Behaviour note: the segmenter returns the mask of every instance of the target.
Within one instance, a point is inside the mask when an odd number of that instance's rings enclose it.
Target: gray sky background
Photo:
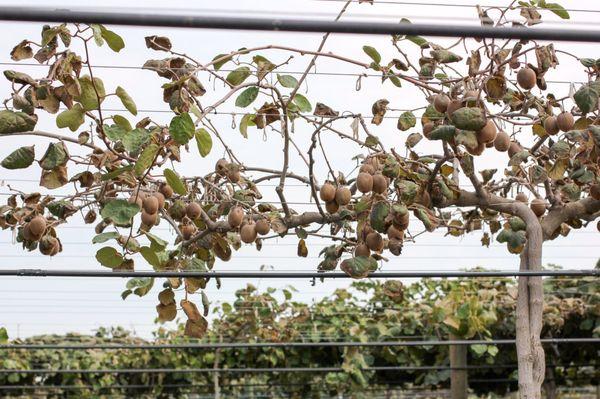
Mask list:
[[[160,282],[144,299],[131,295],[125,302],[119,298],[126,279],[72,279],[3,277],[0,293],[0,326],[6,326],[11,337],[23,337],[41,333],[88,332],[99,326],[122,325],[147,338],[156,327],[153,323]],[[106,46],[92,49],[91,60],[97,66],[141,66],[145,60],[165,58],[166,54],[146,49],[143,37],[152,34],[169,36],[174,48],[206,63],[216,55],[244,47],[276,44],[310,50],[317,49],[321,34],[169,29],[108,26],[124,38],[126,46],[118,55]],[[494,242],[490,248],[480,247],[480,232],[463,238],[445,237],[441,231],[420,236],[415,244],[406,243],[403,254],[382,265],[383,271],[420,270],[454,270],[479,266],[508,270],[518,269],[518,256],[508,254],[503,245]],[[371,103],[385,97],[394,109],[409,109],[424,105],[420,92],[406,84],[400,89],[375,77],[362,78],[360,91],[355,91],[356,76],[311,75],[301,92],[314,103],[319,100],[339,111],[347,110],[370,115]],[[64,251],[51,259],[36,252],[26,253],[13,240],[12,231],[0,231],[0,267],[97,270],[106,270],[95,261],[94,254],[102,245],[92,245],[93,227],[84,225],[80,217],[58,230]],[[166,10],[164,1],[144,1],[143,10],[160,12],[237,13],[332,19],[344,3],[332,2],[279,0],[254,2],[233,1],[199,2],[193,10],[186,1],[170,1]],[[268,240],[260,253],[248,245],[235,253],[229,262],[218,261],[214,269],[224,271],[261,269],[315,271],[318,253],[325,243],[310,239],[308,259],[296,258],[296,239]],[[421,22],[458,23],[477,23],[475,8],[384,4],[373,5],[353,3],[344,19],[379,21],[396,21],[404,17]],[[267,140],[263,142],[263,132],[252,127],[246,140],[233,128],[231,115],[214,115],[211,119],[246,164],[277,168],[281,166],[281,140],[276,133],[266,131]],[[170,110],[163,101],[160,85],[167,82],[152,72],[133,69],[97,68],[95,74],[103,79],[108,93],[120,84],[131,94],[140,110]],[[597,260],[599,239],[594,226],[547,244],[544,251],[543,264],[559,264],[566,268],[592,268]],[[259,287],[294,285],[298,290],[295,300],[309,301],[333,293],[335,288],[349,285],[349,280],[328,281],[312,286],[310,281],[298,280],[225,280],[220,291],[212,283],[206,291],[211,301],[231,300],[235,290],[250,282]],[[368,58],[361,49],[365,44],[377,47],[385,61],[397,56],[388,36],[332,35],[325,50],[367,62]],[[12,63],[9,53],[13,46],[24,38],[38,40],[42,24],[0,22],[0,63]],[[25,170],[0,170],[0,201],[4,202],[10,186],[28,192],[38,191],[39,167],[33,166]],[[571,12],[572,22],[561,21],[549,12],[543,13],[550,26],[589,29],[600,8],[595,1],[560,2],[566,7],[576,4],[577,9],[593,9],[597,12]],[[354,167],[352,159],[361,149],[326,135],[323,142],[334,169],[349,173]],[[223,154],[223,147],[216,144],[208,158],[201,159],[193,145],[175,169],[182,174],[205,174]],[[409,132],[398,132],[395,118],[388,118],[382,125],[369,127],[386,145],[404,152],[404,139]],[[582,82],[587,78],[576,60],[562,55],[560,68],[547,74],[547,80]],[[0,160],[20,145],[36,144],[36,159],[40,158],[49,141],[32,137],[1,139]],[[298,211],[314,209],[307,188],[291,181],[286,195]],[[556,47],[584,57],[600,58],[600,44],[557,43]],[[316,72],[371,73],[337,61],[319,59]],[[479,168],[503,168],[507,161],[506,155],[490,150],[477,160]],[[201,101],[208,105],[226,91],[203,74],[200,78],[208,91]],[[309,129],[297,121],[293,137],[302,148],[308,148]],[[46,74],[47,67],[0,65],[3,69],[17,69],[36,77]],[[310,58],[297,55],[281,70],[298,72],[304,69]],[[117,10],[121,7],[139,7],[139,1],[102,1],[102,8]],[[53,117],[39,112],[39,130],[57,131]],[[142,111],[132,122],[147,116],[167,124],[173,114]],[[59,1],[52,4],[61,8],[92,7],[96,2]],[[276,63],[284,62],[289,54],[271,50],[260,53]],[[289,167],[298,174],[307,174],[306,168],[295,153]],[[569,84],[552,83],[552,91],[559,97],[569,94]],[[166,240],[174,237],[164,222],[152,231]],[[416,148],[421,154],[437,150],[435,144],[424,139]],[[276,200],[273,183],[261,186],[265,200]],[[8,81],[0,80],[0,91],[3,99],[10,95]],[[221,107],[219,111],[238,112],[232,100]],[[46,1],[27,1],[18,5],[46,6]],[[110,97],[103,106],[112,108],[123,108]],[[335,126],[350,133],[350,121],[343,121]],[[318,176],[325,172],[323,160],[317,159]],[[415,46],[408,43],[402,46],[413,55],[417,54]],[[440,44],[448,44],[454,40],[429,38]],[[529,137],[531,128],[525,128],[522,137]],[[16,5],[11,1],[0,1],[0,5]],[[150,268],[138,261],[138,270]],[[399,115],[402,111],[388,111],[389,116]],[[66,128],[60,134],[75,135]],[[463,0],[460,4],[477,4],[469,0]],[[259,98],[253,105],[259,107],[262,103]],[[494,5],[509,2],[493,0]]]

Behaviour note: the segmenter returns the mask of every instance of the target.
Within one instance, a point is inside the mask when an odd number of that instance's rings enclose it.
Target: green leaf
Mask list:
[[[149,247],[145,246],[140,248],[140,253],[145,260],[152,266],[156,269],[157,269],[161,268],[162,264],[161,260],[156,252]]]
[[[214,61],[218,59],[222,59],[219,61],[214,63],[213,65],[215,70],[217,71],[226,63],[232,59],[232,57],[230,55],[226,54],[219,54],[213,58],[213,62]]]
[[[116,125],[117,126],[127,132],[133,130],[133,128],[129,121],[124,117],[120,115],[113,115],[113,120]]]
[[[0,134],[7,134],[19,132],[24,132],[33,130],[37,122],[37,117],[33,117],[23,112],[16,112],[8,110],[2,110],[0,113]]]
[[[371,227],[377,231],[383,234],[386,230],[385,225],[385,220],[388,215],[389,211],[389,207],[387,203],[381,201],[374,204],[371,211],[370,215],[370,219]]]
[[[98,109],[99,105],[98,96],[100,99],[100,103],[103,101],[106,94],[102,80],[96,77],[93,81],[87,74],[78,79],[81,88],[80,95],[73,98],[82,105],[85,110],[89,111]]]
[[[136,162],[134,167],[134,171],[137,176],[143,175],[148,168],[150,168],[153,163],[158,152],[160,147],[156,144],[152,143],[147,146],[142,152],[138,158]]]
[[[585,114],[597,109],[598,104],[599,94],[595,89],[588,85],[582,87],[575,93],[573,97],[577,105],[583,114]]]
[[[106,267],[113,268],[118,267],[122,264],[124,260],[122,256],[115,248],[106,246],[102,248],[97,251],[95,257],[98,262],[102,265]]]
[[[377,262],[374,258],[370,257],[359,256],[343,260],[340,267],[343,271],[353,278],[359,279],[367,277],[370,272],[377,270]]]
[[[299,111],[302,112],[307,113],[312,111],[312,106],[308,99],[304,96],[298,93],[297,92],[293,99],[293,103],[295,103],[298,107]]]
[[[101,181],[106,181],[111,180],[116,177],[124,173],[133,169],[135,165],[129,165],[122,167],[101,175]]]
[[[484,127],[487,122],[482,110],[480,108],[468,107],[462,107],[452,113],[451,117],[452,121],[456,128],[466,130],[474,131],[478,131]]]
[[[84,123],[85,119],[85,111],[80,104],[74,104],[72,108],[64,111],[57,115],[56,120],[56,124],[58,128],[63,128],[67,127],[74,132]]]
[[[236,99],[235,105],[238,107],[244,108],[248,106],[253,102],[255,101],[257,97],[259,92],[259,88],[254,86],[246,89],[239,95]]]
[[[454,126],[450,125],[441,125],[436,128],[432,131],[430,132],[429,136],[430,140],[449,140],[454,137],[455,133],[456,133],[456,129]]]
[[[121,140],[125,149],[130,153],[135,154],[139,153],[141,147],[149,141],[150,135],[146,129],[140,128],[135,129],[126,133]]]
[[[226,80],[231,84],[235,86],[239,85],[245,81],[251,74],[251,69],[246,66],[242,66],[232,71],[227,75]]]
[[[118,96],[122,103],[129,112],[134,115],[137,115],[137,107],[134,101],[133,100],[125,90],[125,89],[120,86],[119,85],[116,89],[116,95]]]
[[[250,114],[245,114],[242,118],[240,123],[239,130],[242,135],[246,138],[248,137],[247,132],[247,128],[250,126],[256,126],[255,122],[253,120],[255,116],[256,115]]]
[[[196,131],[195,136],[196,141],[199,152],[202,157],[206,157],[210,153],[212,146],[212,139],[209,133],[206,129],[201,128]]]
[[[101,35],[108,45],[113,51],[118,52],[125,47],[124,41],[119,35],[112,31],[107,29],[102,25],[100,25]]]
[[[290,75],[283,75],[277,74],[277,79],[280,84],[284,87],[289,88],[295,88],[298,86],[298,82],[296,78]]]
[[[0,344],[5,344],[8,340],[9,337],[7,331],[5,327],[0,327]]]
[[[173,189],[175,193],[182,195],[187,194],[187,188],[176,173],[172,170],[167,168],[164,172],[164,175],[169,185]]]
[[[381,60],[381,56],[377,50],[373,47],[364,45],[366,46],[363,46],[363,50],[375,63],[380,64]]]
[[[165,250],[168,244],[168,242],[153,234],[149,232],[144,232],[151,244],[151,249],[154,251],[161,251]]]
[[[64,165],[68,160],[69,156],[66,148],[62,142],[56,143],[50,143],[43,157],[39,162],[41,168],[46,170],[50,170],[54,169],[58,166]]]
[[[474,352],[477,357],[479,357],[486,353],[487,349],[487,345],[483,344],[473,344],[475,345],[470,345],[470,349]]]
[[[176,116],[170,121],[169,130],[172,137],[178,144],[186,144],[194,135],[195,131],[195,127],[191,117],[188,113],[183,113]]]
[[[114,142],[121,140],[129,130],[125,130],[122,126],[118,125],[103,125],[103,131],[106,137],[110,140]]]
[[[133,278],[129,280],[126,284],[126,288],[129,290],[133,290],[133,293],[140,297],[144,296],[149,292],[153,286],[154,282],[154,278],[150,277],[143,277],[139,278]]]
[[[96,45],[100,47],[104,44],[104,40],[102,37],[102,32],[101,25],[97,24],[90,24],[90,27],[92,30],[93,35]]]
[[[113,199],[104,205],[100,213],[103,218],[110,220],[114,224],[118,226],[130,226],[132,219],[140,210],[139,204],[131,203],[124,199]]]
[[[559,4],[555,3],[546,3],[545,1],[540,3],[540,7],[549,10],[562,19],[570,19],[570,16],[567,10]]]
[[[121,235],[117,232],[107,232],[96,235],[92,240],[92,243],[95,244],[99,243],[103,243],[112,239],[118,239]]]
[[[462,60],[462,57],[450,51],[441,49],[439,50],[434,50],[430,51],[430,55],[437,61],[441,64],[458,62]]]
[[[1,166],[7,169],[23,169],[29,167],[33,163],[35,155],[34,146],[28,146],[19,148],[10,154],[1,162]]]
[[[458,145],[462,145],[468,148],[476,148],[478,144],[476,132],[461,129],[456,131],[455,138],[455,143]]]
[[[411,112],[410,111],[406,111],[401,114],[398,120],[397,124],[397,128],[402,131],[405,131],[415,126],[416,124],[416,119],[415,115]]]

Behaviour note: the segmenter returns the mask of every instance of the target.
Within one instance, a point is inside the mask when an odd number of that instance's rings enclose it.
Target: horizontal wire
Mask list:
[[[158,272],[154,271],[98,271],[42,269],[4,269],[0,271],[0,276],[37,277],[84,277],[88,278],[97,277],[121,278],[128,277],[146,277],[167,278],[171,277],[192,278],[319,278],[353,278],[344,272],[271,272],[267,271],[255,272],[219,272],[165,271]],[[372,278],[417,278],[430,277],[434,278],[451,277],[504,277],[567,276],[577,277],[592,276],[600,276],[600,269],[591,269],[587,270],[557,270],[493,271],[455,271],[433,272],[422,271],[412,272],[373,272],[364,277]]]
[[[449,340],[443,341],[439,340],[427,341],[402,341],[336,342],[277,342],[231,343],[161,344],[84,344],[74,345],[52,344],[0,344],[0,350],[29,350],[46,349],[69,350],[98,349],[240,349],[263,348],[293,348],[298,347],[302,348],[313,347],[319,348],[326,347],[395,347],[428,346],[473,345],[511,345],[516,343],[515,339],[493,339],[491,340]],[[545,344],[600,344],[600,338],[542,338],[541,342]]]

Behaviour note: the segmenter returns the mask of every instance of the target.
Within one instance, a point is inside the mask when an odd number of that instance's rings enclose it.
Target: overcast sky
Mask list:
[[[0,299],[0,326],[6,326],[11,337],[66,331],[89,332],[98,326],[121,325],[147,337],[153,329],[158,281],[152,293],[143,298],[131,296],[124,302],[120,298],[126,279],[72,279],[3,277]],[[319,45],[321,34],[169,29],[109,26],[124,38],[126,46],[118,55],[106,47],[93,47],[91,59],[95,66],[140,66],[148,59],[164,58],[166,54],[146,49],[143,37],[152,34],[169,36],[174,48],[206,63],[216,55],[244,47],[276,44],[311,50]],[[385,271],[434,270],[454,270],[479,266],[508,270],[518,269],[518,257],[507,253],[505,247],[496,243],[490,248],[480,247],[480,232],[464,238],[445,238],[441,232],[420,236],[415,244],[407,243],[401,257],[393,257],[381,267]],[[312,102],[321,101],[339,111],[354,111],[369,115],[372,102],[386,97],[393,109],[408,109],[424,105],[420,92],[406,84],[399,89],[377,77],[362,78],[360,91],[356,91],[357,76],[310,75],[307,87],[300,89]],[[0,268],[29,268],[106,270],[95,261],[94,254],[100,246],[90,244],[94,231],[78,218],[57,231],[64,245],[63,252],[51,259],[36,252],[27,253],[14,243],[11,231],[0,231]],[[275,13],[293,17],[332,19],[343,4],[338,2],[276,0],[256,2],[233,1],[205,2],[197,9],[190,9],[188,1],[170,1],[166,10],[164,1],[144,1],[144,11],[206,13],[209,7],[215,14],[271,16]],[[316,271],[317,256],[324,243],[312,240],[307,260],[296,258],[296,239],[267,242],[260,253],[249,246],[235,253],[230,262],[217,261],[216,271],[257,270],[264,266],[277,270]],[[137,118],[151,116],[153,120],[168,123],[173,114],[154,112],[170,110],[163,101],[160,87],[165,81],[149,71],[134,69],[100,68],[96,71],[109,92],[120,84],[132,95],[140,111]],[[353,3],[343,18],[373,21],[396,21],[404,17],[420,22],[477,23],[475,8],[384,4],[373,5]],[[240,116],[216,115],[210,118],[247,165],[281,167],[281,138],[267,131],[267,141],[263,141],[263,132],[252,128],[246,141],[231,124],[239,124]],[[594,226],[545,245],[543,264],[558,264],[568,268],[592,268],[597,259],[599,238]],[[397,56],[388,36],[332,35],[325,50],[367,62],[362,46],[366,44],[377,47],[385,61]],[[38,41],[42,24],[1,22],[0,63],[12,63],[9,53],[14,45],[25,38]],[[250,280],[260,288],[293,284],[299,291],[294,298],[305,301],[331,294],[335,288],[349,285],[349,280],[329,281],[312,286],[310,281]],[[39,168],[33,166],[23,171],[0,170],[0,193],[9,193],[8,185],[26,192],[38,191]],[[335,170],[347,173],[354,168],[352,157],[362,152],[357,147],[326,137],[323,142]],[[223,148],[216,144],[208,158],[200,159],[194,147],[176,167],[180,174],[204,174],[213,167],[215,161],[223,155]],[[396,120],[390,117],[381,125],[370,129],[389,147],[395,146],[402,152],[406,135],[395,128]],[[548,72],[547,79],[582,81],[587,78],[575,60],[562,56],[560,70]],[[19,145],[36,144],[37,159],[42,155],[48,141],[31,137],[1,139],[0,160]],[[235,290],[249,282],[241,280],[225,280],[220,291],[212,285],[206,290],[212,301],[231,299]],[[288,197],[299,211],[314,210],[306,187],[294,186],[288,189]],[[556,47],[585,57],[600,58],[599,44],[556,43]],[[316,72],[364,73],[358,67],[322,59],[317,64]],[[480,166],[503,168],[506,163],[506,155],[487,150],[478,161]],[[202,100],[206,105],[223,93],[223,87],[200,75],[209,92]],[[579,29],[587,27],[598,14],[586,12],[570,12]],[[294,138],[302,148],[307,148],[309,130],[300,123],[295,123]],[[309,58],[296,55],[282,70],[293,72],[304,70]],[[37,77],[45,75],[46,67],[18,66],[3,64],[2,69],[17,69]],[[52,117],[40,112],[39,130],[58,131]],[[102,1],[103,7],[114,11],[123,6],[136,7],[138,1]],[[276,63],[284,62],[289,55],[278,50],[260,53]],[[558,98],[569,94],[569,84],[556,83],[550,85]],[[293,156],[290,166],[293,171],[306,175],[306,170],[298,156]],[[574,26],[546,12],[543,17],[558,27]],[[167,226],[163,223],[152,231],[166,239],[174,237]],[[266,200],[276,200],[274,186],[267,184],[261,187]],[[596,1],[577,1],[578,9],[599,9]],[[61,1],[52,3],[59,8],[79,7],[82,2]],[[416,147],[423,154],[437,149],[425,140]],[[11,93],[7,81],[1,80],[0,88],[2,100]],[[46,1],[27,1],[18,5],[46,6]],[[240,112],[231,101],[219,110]],[[123,108],[119,103],[108,99],[104,107]],[[349,120],[335,126],[350,133]],[[416,55],[414,46],[405,44],[406,50]],[[431,39],[437,43],[446,44],[453,40]],[[321,159],[317,166],[319,172],[325,172]],[[390,116],[399,115],[400,111],[388,111]],[[15,5],[9,1],[0,1],[1,5]],[[529,136],[531,129],[525,128],[523,136]],[[463,0],[461,4],[477,4],[469,0]],[[60,134],[73,135],[67,128]],[[7,195],[1,194],[0,201],[4,202]],[[138,269],[148,269],[139,263]]]

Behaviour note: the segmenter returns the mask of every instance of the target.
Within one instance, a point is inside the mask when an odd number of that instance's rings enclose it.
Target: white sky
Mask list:
[[[0,295],[0,326],[6,326],[11,337],[71,331],[89,332],[98,326],[121,325],[147,337],[154,328],[156,297],[160,283],[144,299],[131,295],[124,303],[119,296],[125,285],[126,279],[73,279],[4,277]],[[126,47],[118,55],[106,47],[93,47],[91,58],[95,65],[141,66],[145,60],[165,58],[166,54],[145,48],[143,37],[153,34],[170,37],[174,48],[206,63],[216,55],[244,47],[277,44],[312,50],[318,46],[322,34],[316,34],[141,28],[110,26],[125,39]],[[479,233],[463,238],[444,238],[441,232],[420,236],[416,244],[406,244],[402,255],[383,265],[382,271],[427,270],[453,270],[478,266],[509,270],[518,268],[518,257],[507,253],[505,246],[494,243],[490,249],[479,246]],[[372,102],[382,98],[390,99],[390,107],[397,109],[415,108],[424,104],[419,92],[406,84],[400,89],[375,77],[362,79],[362,90],[355,92],[356,77],[344,76],[312,75],[301,92],[314,103],[319,100],[339,111],[349,110],[369,115]],[[94,254],[102,245],[92,245],[93,229],[77,218],[58,231],[64,246],[63,252],[52,259],[36,252],[28,253],[13,245],[11,231],[0,231],[0,268],[29,268],[106,270],[95,261]],[[217,262],[215,270],[257,270],[263,265],[271,265],[274,270],[314,271],[319,261],[316,257],[323,243],[309,246],[309,259],[296,258],[296,239],[289,239],[267,242],[260,253],[248,246],[235,253],[229,262]],[[353,4],[345,18],[380,20],[396,21],[404,16],[420,22],[477,23],[475,8],[416,6],[393,4]],[[232,147],[236,148],[246,164],[277,168],[281,166],[281,141],[273,132],[265,143],[262,132],[251,127],[247,141],[232,127],[230,115],[215,115],[212,120]],[[169,110],[168,105],[162,102],[161,84],[167,81],[148,71],[125,69],[97,69],[95,73],[103,79],[108,93],[121,84],[131,94],[140,110]],[[196,13],[205,10],[286,13],[292,17],[333,17],[343,3],[310,1],[279,1],[258,2],[228,1],[198,3]],[[599,239],[594,226],[547,244],[542,262],[559,264],[567,268],[592,268],[597,259]],[[325,50],[363,61],[369,60],[361,48],[366,44],[376,47],[386,61],[397,56],[387,36],[332,35]],[[0,62],[12,62],[8,52],[23,38],[38,40],[42,24],[0,22]],[[333,293],[335,288],[349,285],[349,280],[328,281],[311,286],[310,281],[251,280],[258,287],[294,285],[299,291],[294,299],[307,301]],[[8,184],[23,191],[38,191],[39,167],[33,166],[25,170],[0,170],[0,193],[8,193]],[[324,143],[335,170],[349,172],[354,166],[350,158],[361,152],[358,148],[324,135]],[[223,149],[216,144],[208,158],[201,159],[193,145],[181,164],[174,165],[180,174],[205,174],[223,154]],[[409,132],[398,132],[395,119],[386,119],[382,125],[369,127],[386,145],[404,152],[404,139]],[[36,159],[41,158],[48,141],[32,137],[2,138],[0,160],[20,145],[36,144]],[[547,79],[583,81],[587,78],[576,62],[562,56],[560,70],[548,72]],[[249,281],[224,279],[222,289],[217,291],[212,282],[206,293],[212,301],[232,299],[234,291]],[[596,44],[557,43],[556,47],[587,57],[600,58],[600,46]],[[299,211],[313,209],[306,187],[290,187],[287,192],[289,201],[304,203],[296,206]],[[320,58],[316,71],[362,73],[359,68]],[[506,155],[487,150],[477,161],[480,167],[504,168]],[[17,69],[38,77],[47,72],[45,67],[1,65],[3,69]],[[309,129],[297,122],[294,138],[303,148],[307,148]],[[572,12],[572,18],[580,29],[596,17],[596,13]],[[302,71],[310,58],[296,55],[284,71]],[[209,93],[202,99],[206,105],[224,90],[218,83],[216,96],[206,75],[200,75]],[[57,132],[52,116],[38,112],[41,118],[37,128]],[[136,7],[138,1],[102,1],[102,7],[114,10],[122,6]],[[139,112],[136,121],[147,116],[167,124],[173,114]],[[275,50],[260,53],[276,63],[284,62],[288,55]],[[561,2],[565,7],[575,3],[578,9],[600,9],[594,1]],[[144,10],[166,11],[164,1],[144,1]],[[167,6],[174,11],[188,11],[190,2],[170,1]],[[292,171],[306,175],[306,169],[296,154],[290,165]],[[569,84],[552,84],[552,89],[558,98],[568,94]],[[421,154],[436,150],[436,145],[424,140],[416,147]],[[173,237],[164,223],[152,231],[164,238]],[[265,200],[276,200],[274,186],[262,187]],[[79,1],[52,2],[58,8],[77,7],[83,4]],[[0,86],[2,100],[9,95],[9,84],[2,78]],[[543,17],[564,28],[566,23],[546,12]],[[221,107],[221,111],[243,111],[230,102]],[[27,1],[18,4],[46,6],[46,1]],[[104,107],[122,108],[121,104],[108,99]],[[349,132],[349,121],[339,122],[337,127]],[[415,54],[414,45],[407,43],[402,47]],[[444,45],[454,40],[431,39]],[[15,5],[13,1],[0,1],[0,5]],[[324,164],[321,158],[317,167],[322,173]],[[59,133],[76,136],[66,128]],[[460,4],[477,4],[469,0],[463,0]],[[388,115],[399,115],[399,111],[388,111]],[[149,268],[138,261],[138,269]],[[254,105],[258,107],[263,104],[259,98]],[[529,136],[530,129],[526,128],[523,137]],[[495,5],[508,2],[492,0]]]

